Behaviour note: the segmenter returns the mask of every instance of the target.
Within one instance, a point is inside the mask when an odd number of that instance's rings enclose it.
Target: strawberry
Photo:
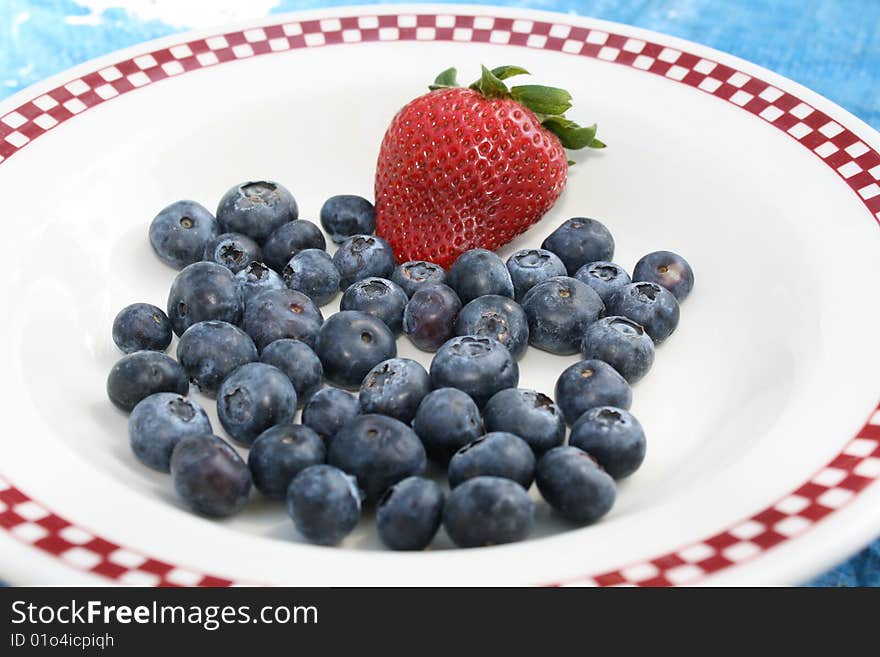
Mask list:
[[[455,68],[440,73],[429,92],[413,100],[397,113],[386,132],[378,155],[375,185],[376,233],[391,244],[399,261],[427,260],[448,268],[461,253],[474,248],[497,249],[538,221],[554,204],[565,186],[569,164],[564,149],[601,148],[605,145],[596,138],[596,126],[581,127],[563,115],[571,107],[571,95],[562,89],[533,85],[507,87],[503,80],[528,72],[512,65],[490,70],[483,66],[482,78],[468,87],[457,86]]]

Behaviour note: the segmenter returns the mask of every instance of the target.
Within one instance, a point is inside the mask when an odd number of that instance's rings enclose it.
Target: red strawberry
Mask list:
[[[428,260],[448,268],[461,253],[474,248],[497,249],[538,221],[555,203],[566,183],[568,162],[563,148],[605,147],[595,136],[597,126],[581,127],[563,116],[572,98],[565,90],[535,85],[516,86],[509,89],[502,80],[528,72],[519,67],[505,66],[490,71],[484,67],[482,78],[466,89],[455,84],[455,68],[440,73],[430,92],[411,101],[394,117],[384,137],[378,157],[375,186],[376,232],[391,244],[399,261]]]

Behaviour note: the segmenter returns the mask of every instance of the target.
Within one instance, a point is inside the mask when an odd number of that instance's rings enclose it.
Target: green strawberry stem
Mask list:
[[[596,138],[597,124],[584,127],[565,117],[565,113],[572,107],[572,97],[565,89],[536,85],[521,85],[508,88],[504,80],[519,75],[529,75],[528,71],[520,67],[507,65],[490,70],[483,66],[481,78],[470,85],[470,89],[477,91],[487,98],[494,99],[511,99],[525,106],[536,114],[544,127],[558,137],[564,147],[571,150],[577,150],[587,147],[595,149],[605,148],[606,144]],[[433,84],[428,87],[432,90],[459,87],[456,68],[449,68],[438,75]]]

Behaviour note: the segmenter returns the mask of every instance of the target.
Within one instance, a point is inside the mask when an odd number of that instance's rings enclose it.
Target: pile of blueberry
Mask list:
[[[194,201],[179,201],[162,210],[150,225],[149,238],[158,258],[180,270],[170,288],[166,312],[144,302],[125,307],[113,322],[113,340],[126,355],[111,370],[106,386],[111,402],[129,414],[129,438],[134,455],[148,467],[171,474],[177,495],[197,513],[222,518],[244,508],[254,486],[267,497],[284,501],[300,535],[317,544],[337,544],[358,525],[363,503],[375,505],[379,536],[390,549],[425,549],[442,524],[455,545],[468,548],[524,540],[534,524],[534,501],[527,491],[534,481],[542,496],[561,516],[575,523],[591,523],[607,513],[616,498],[615,480],[633,474],[645,459],[646,441],[640,422],[630,413],[631,387],[651,369],[655,347],[676,330],[680,303],[693,288],[693,271],[679,255],[661,250],[641,258],[631,276],[612,261],[615,240],[601,222],[580,217],[567,220],[536,249],[519,250],[504,263],[495,253],[477,248],[461,255],[448,272],[431,262],[397,263],[389,244],[376,236],[373,204],[357,196],[332,196],[320,210],[321,225],[338,247],[331,257],[319,226],[299,217],[294,196],[278,183],[263,181],[235,185],[220,201],[216,216]],[[584,355],[558,377],[554,399],[520,387],[517,360],[530,345],[551,353]],[[233,441],[250,448],[247,462],[214,431],[205,410],[187,395],[191,384],[216,401],[219,420]],[[419,349],[435,353],[428,372],[416,361],[397,357],[396,338],[402,331]],[[450,493],[425,475],[428,459],[446,468]],[[340,311],[325,319],[321,310],[341,289]],[[163,353],[177,334],[177,361]]]

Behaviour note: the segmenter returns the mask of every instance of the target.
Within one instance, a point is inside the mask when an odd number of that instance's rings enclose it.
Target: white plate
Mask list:
[[[4,430],[0,486],[0,576],[22,583],[120,582],[154,584],[288,583],[309,585],[798,583],[854,551],[880,532],[880,415],[878,411],[880,251],[880,135],[830,101],[769,71],[699,45],[630,27],[578,17],[501,8],[384,6],[326,10],[273,18],[271,24],[232,27],[225,36],[180,35],[102,58],[24,91],[0,106],[0,171],[4,224],[1,339],[7,350],[0,401]],[[375,158],[383,130],[396,110],[450,64],[475,77],[480,63],[524,65],[545,83],[568,87],[576,98],[575,119],[598,122],[608,151],[576,155],[566,192],[545,219],[501,252],[539,243],[565,217],[584,214],[604,219],[618,241],[616,260],[628,268],[645,252],[666,247],[686,255],[696,270],[697,288],[684,305],[679,331],[659,349],[652,373],[635,388],[634,412],[646,427],[650,448],[643,469],[622,484],[612,513],[593,527],[565,530],[540,503],[538,536],[521,544],[467,551],[451,549],[444,535],[430,551],[409,555],[378,550],[372,522],[365,521],[340,550],[303,545],[282,510],[255,497],[247,511],[223,523],[204,520],[181,508],[166,477],[142,468],[128,452],[125,416],[111,407],[104,393],[105,376],[118,355],[109,336],[116,310],[136,300],[164,304],[174,272],[153,257],[146,229],[156,211],[177,198],[194,198],[211,208],[233,183],[258,177],[280,180],[293,190],[305,218],[315,218],[323,199],[338,192],[371,195]],[[571,361],[532,349],[521,363],[521,385],[552,393],[556,375]],[[430,362],[401,337],[400,354]]]

